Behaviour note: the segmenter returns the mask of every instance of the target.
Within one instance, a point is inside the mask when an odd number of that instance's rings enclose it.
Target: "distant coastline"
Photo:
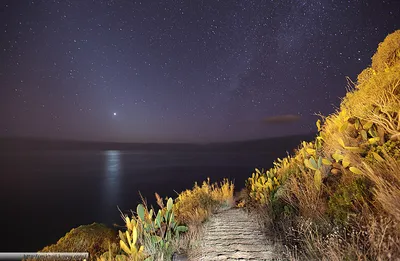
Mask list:
[[[110,142],[81,141],[71,140],[61,140],[40,138],[22,137],[6,137],[0,138],[0,149],[11,151],[20,150],[123,150],[130,151],[134,150],[161,151],[223,151],[231,150],[240,151],[272,151],[284,147],[297,147],[300,141],[305,140],[311,140],[315,137],[315,133],[311,133],[307,134],[304,134],[288,136],[251,140],[228,142],[220,142],[200,144],[201,143],[132,143]]]

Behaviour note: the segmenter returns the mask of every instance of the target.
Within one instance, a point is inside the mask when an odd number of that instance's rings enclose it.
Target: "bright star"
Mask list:
[[[112,114],[115,116],[118,114],[115,112]]]

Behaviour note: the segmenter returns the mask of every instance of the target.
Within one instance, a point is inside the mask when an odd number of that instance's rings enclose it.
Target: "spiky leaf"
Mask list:
[[[384,162],[384,160],[378,153],[374,152],[372,152],[372,154],[375,159],[380,162]]]
[[[175,221],[174,212],[171,212],[171,214],[170,218],[169,223],[172,228],[174,228],[176,224]]]
[[[344,157],[342,161],[342,164],[344,168],[347,168],[350,164],[350,162],[347,157]]]
[[[335,153],[331,156],[338,162],[343,159],[343,155],[342,155],[338,153]]]
[[[165,222],[169,222],[170,214],[172,212],[168,211],[165,211],[165,213],[164,218]]]
[[[378,142],[379,142],[380,138],[379,137],[376,137],[368,139],[368,141],[370,144],[374,144]]]
[[[125,218],[125,222],[128,230],[132,230],[132,224],[130,219],[127,215]]]
[[[349,170],[355,174],[356,174],[360,175],[364,173],[359,169],[355,167],[350,167]]]
[[[354,125],[355,125],[355,129],[358,130],[360,126],[360,122],[359,119],[356,119]]]
[[[145,210],[143,205],[141,204],[140,203],[137,207],[137,213],[139,218],[143,221],[145,220]]]
[[[319,188],[320,190],[320,188],[322,184],[322,175],[320,171],[318,170],[316,170],[314,176],[314,183],[318,190]]]
[[[121,231],[119,231],[119,238],[124,241],[126,240],[125,234]]]
[[[138,235],[136,226],[134,226],[132,232],[132,245],[135,245],[136,244]]]
[[[364,130],[361,130],[360,133],[363,139],[363,140],[367,140],[368,139],[367,134],[368,133]]]
[[[368,133],[373,137],[377,137],[378,136],[377,132],[373,129],[372,128],[368,130]]]
[[[307,148],[306,150],[308,154],[313,155],[315,155],[315,151],[316,153],[315,149]]]
[[[363,150],[361,148],[357,147],[344,146],[346,147],[343,147],[347,150],[357,153],[361,153]]]
[[[363,127],[364,130],[368,130],[373,126],[373,122],[368,122],[364,124]]]
[[[314,168],[308,159],[305,159],[304,161],[304,165],[308,168],[313,170],[317,170],[318,169]]]
[[[188,227],[186,226],[177,226],[176,229],[177,232],[184,232],[188,231]]]
[[[167,202],[167,210],[170,211],[171,211],[173,206],[173,202],[172,198],[169,198]]]
[[[132,248],[132,242],[131,237],[128,231],[126,231],[126,233],[127,241],[130,247]]]
[[[162,215],[161,210],[159,210],[156,217],[155,221],[157,226],[159,227],[157,228],[161,227],[162,217]]]
[[[348,122],[347,121],[343,123],[339,129],[340,132],[344,132],[347,128],[348,126]]]
[[[310,164],[312,165],[314,169],[318,169],[318,165],[314,158],[315,157],[311,157],[309,160]]]
[[[345,144],[342,138],[338,138],[338,140],[339,144],[343,147],[345,147]]]
[[[140,247],[138,251],[139,255],[140,254],[144,251],[144,246],[143,245],[141,246]]]
[[[120,246],[122,250],[128,254],[129,254],[133,253],[131,251],[125,243],[124,241],[120,240]]]
[[[331,165],[332,163],[329,159],[325,158],[323,158],[322,161],[323,164],[326,165]]]

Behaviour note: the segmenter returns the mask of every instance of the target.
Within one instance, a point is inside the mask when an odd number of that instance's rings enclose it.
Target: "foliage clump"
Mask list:
[[[110,245],[117,244],[117,233],[113,229],[109,228],[103,224],[94,223],[89,225],[84,225],[74,228],[70,231],[63,237],[59,239],[57,243],[44,248],[39,252],[89,252],[90,257],[94,260],[107,250],[108,252]]]
[[[219,183],[210,183],[210,179],[206,180],[200,186],[196,183],[192,189],[181,192],[178,196],[174,208],[177,220],[183,223],[192,225],[199,224],[206,220],[214,210],[222,205],[231,205],[233,200],[234,184],[226,179]]]
[[[349,223],[350,217],[359,214],[358,210],[362,209],[363,205],[368,203],[364,200],[369,199],[368,184],[366,184],[366,180],[363,178],[358,178],[351,183],[346,185],[340,184],[337,188],[335,192],[330,198],[328,202],[328,212],[333,218],[334,223],[342,224],[343,225]]]
[[[400,61],[400,30],[398,30],[393,33],[388,35],[383,42],[379,44],[377,51],[372,58],[372,69],[376,71],[383,71],[387,68],[393,66]]]
[[[367,161],[371,163],[382,161],[384,161],[385,156],[388,156],[395,159],[400,159],[400,141],[393,141],[389,140],[380,146],[373,146],[368,152],[366,158]]]

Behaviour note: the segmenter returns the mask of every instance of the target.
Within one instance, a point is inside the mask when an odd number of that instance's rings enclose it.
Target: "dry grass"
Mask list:
[[[374,183],[374,187],[373,192],[375,196],[376,203],[376,207],[383,210],[400,223],[400,161],[392,158],[386,155],[385,162],[375,164],[371,165],[364,163],[362,169],[365,176]]]
[[[185,224],[195,224],[199,225],[210,216],[212,212],[222,205],[233,205],[233,196],[234,184],[226,179],[219,183],[210,183],[209,179],[203,182],[201,186],[196,183],[194,187],[190,190],[183,191],[178,195],[174,209],[178,222]]]
[[[312,171],[308,170],[301,170],[297,175],[293,175],[287,180],[283,194],[283,199],[292,206],[296,208],[299,212],[301,216],[308,218],[317,219],[321,219],[325,212],[326,212],[327,204],[326,200],[323,199],[322,194],[322,188],[318,189],[315,185]]]
[[[176,242],[175,249],[181,254],[183,254],[188,257],[189,260],[192,260],[192,258],[198,256],[199,253],[197,253],[198,249],[200,249],[199,246],[203,237],[203,226],[195,225],[189,225],[189,229],[187,233],[183,234],[179,241]]]
[[[327,260],[331,261],[352,260],[400,260],[400,243],[399,224],[392,219],[382,216],[378,217],[366,209],[363,215],[357,216],[353,221],[353,225],[347,228],[343,228],[325,223],[324,228],[309,219],[298,218],[296,226],[290,228],[290,233],[294,235],[294,240],[298,242],[300,247],[287,247],[286,254],[290,260]]]

